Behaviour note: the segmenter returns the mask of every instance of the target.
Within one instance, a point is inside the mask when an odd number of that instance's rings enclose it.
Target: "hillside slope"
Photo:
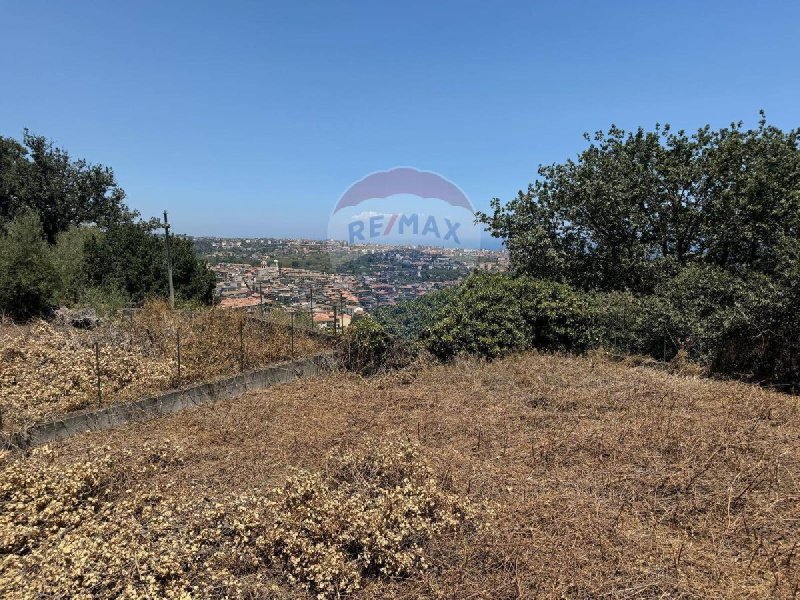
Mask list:
[[[173,560],[171,570],[153,575],[156,587],[165,578],[185,578],[188,589],[202,579],[213,558],[181,538],[192,526],[191,511],[218,511],[208,519],[221,523],[230,516],[221,515],[230,499],[258,497],[282,483],[295,467],[326,472],[326,455],[374,440],[411,440],[429,462],[441,488],[479,505],[487,502],[486,527],[435,537],[425,548],[431,568],[398,580],[365,574],[363,597],[517,598],[522,597],[794,597],[800,584],[800,400],[747,385],[688,378],[596,359],[529,353],[490,363],[464,362],[396,373],[368,380],[339,374],[286,385],[148,423],[77,437],[30,457],[6,456],[0,495],[8,500],[12,482],[40,480],[42,472],[67,473],[59,485],[70,486],[71,507],[58,513],[48,494],[60,493],[54,482],[40,484],[39,519],[27,519],[27,549],[3,539],[0,591],[20,597],[61,590],[90,589],[108,573],[92,574],[96,561],[117,561],[131,597],[143,590],[147,561]],[[278,567],[262,570],[224,563],[225,572],[212,593],[260,597],[305,596],[304,587],[286,581]],[[6,502],[0,509],[0,525],[24,521],[31,508]],[[136,540],[136,558],[125,557],[113,540]],[[249,552],[246,535],[239,546],[220,545],[226,552]],[[106,484],[97,492],[101,469],[110,469]],[[102,557],[91,540],[106,541]],[[59,526],[47,530],[45,519],[56,519]]]

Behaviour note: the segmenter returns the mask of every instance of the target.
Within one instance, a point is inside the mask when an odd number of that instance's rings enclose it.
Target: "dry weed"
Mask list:
[[[128,476],[104,502],[106,515],[126,506],[129,494],[158,493],[161,498],[146,512],[120,525],[134,539],[127,547],[169,556],[171,546],[185,547],[185,535],[211,536],[197,564],[212,565],[213,573],[229,573],[215,587],[194,570],[188,579],[208,596],[252,592],[305,597],[304,587],[285,584],[285,559],[254,563],[245,549],[254,545],[217,539],[188,516],[249,497],[244,513],[258,505],[299,470],[313,474],[335,496],[338,481],[360,489],[374,459],[352,470],[338,468],[330,454],[363,447],[365,439],[411,439],[427,459],[441,491],[497,507],[491,527],[470,533],[442,530],[425,543],[425,562],[434,568],[415,571],[402,578],[362,576],[357,598],[793,598],[800,589],[800,399],[745,384],[705,380],[642,367],[636,369],[598,356],[579,358],[529,353],[486,364],[469,361],[369,379],[339,374],[275,387],[214,406],[205,406],[144,424],[72,438],[58,445],[52,468],[68,472],[87,461],[100,465],[108,454]],[[70,565],[51,536],[39,540],[41,564],[52,564],[48,578],[70,577]],[[144,460],[157,448],[174,447],[181,440],[180,460]],[[219,517],[225,533],[257,521],[237,517]],[[97,515],[68,535],[94,539]],[[119,572],[127,586],[137,574],[135,561],[127,561]],[[39,582],[34,562],[15,572]],[[12,455],[5,460],[31,463],[30,470],[38,469],[35,459]],[[273,537],[262,540],[273,557]],[[224,508],[226,515],[239,515],[239,509]],[[283,515],[284,523],[304,522]],[[155,565],[141,570],[152,575]]]
[[[304,587],[320,598],[334,598],[360,589],[363,578],[408,576],[426,569],[424,545],[446,531],[455,531],[475,520],[477,513],[466,501],[439,489],[426,463],[409,444],[376,445],[367,456],[356,452],[335,458],[341,471],[329,475],[301,471],[289,477],[284,485],[266,493],[228,494],[214,500],[206,496],[198,498],[170,495],[170,484],[160,488],[138,486],[135,481],[181,465],[182,448],[163,444],[145,447],[138,457],[124,451],[113,457],[105,447],[97,460],[62,466],[50,448],[37,449],[28,460],[12,461],[0,472],[0,596],[20,598],[59,597],[84,598],[177,598],[268,597],[279,593],[281,580]]]
[[[216,378],[291,358],[292,346],[289,329],[272,323],[258,324],[239,312],[210,309],[191,313],[169,310],[164,303],[151,302],[131,317],[87,332],[64,326],[59,327],[40,321],[25,327],[6,327],[0,346],[0,414],[3,420],[3,429],[19,429],[32,422],[53,418],[73,411],[136,399],[145,395],[188,383]],[[294,356],[304,356],[324,349],[323,343],[297,329],[294,338]],[[99,346],[100,395],[98,399],[95,343]],[[179,337],[181,348],[181,370],[178,378],[177,351]]]

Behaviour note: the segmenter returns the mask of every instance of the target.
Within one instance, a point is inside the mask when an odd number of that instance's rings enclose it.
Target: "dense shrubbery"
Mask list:
[[[492,214],[477,216],[494,236],[502,238],[511,255],[512,276],[474,275],[427,319],[429,324],[423,336],[429,350],[442,359],[466,352],[492,358],[523,347],[577,351],[601,347],[668,360],[681,353],[713,372],[795,387],[800,380],[800,130],[783,131],[767,124],[763,116],[757,129],[744,130],[740,123],[713,132],[708,126],[691,135],[665,127],[627,133],[615,127],[586,138],[590,146],[574,160],[539,168],[540,179],[505,205],[494,199]]]
[[[394,306],[381,307],[374,311],[374,318],[392,335],[407,340],[415,340],[432,324],[437,316],[438,310],[447,305],[455,293],[455,288],[446,288],[441,290],[435,291],[410,301],[402,301]]]
[[[349,370],[366,375],[374,374],[384,368],[400,367],[406,365],[413,354],[413,350],[409,342],[389,334],[381,323],[369,316],[362,316],[355,319],[346,330],[340,345],[340,355],[343,365]]]
[[[776,285],[764,276],[755,274],[745,280],[716,267],[698,265],[685,268],[675,277],[661,284],[654,294],[636,296],[630,293],[581,291],[567,285],[518,276],[475,273],[454,293],[450,302],[433,315],[432,323],[422,336],[427,349],[440,359],[448,359],[462,353],[479,355],[491,359],[516,350],[530,348],[579,352],[594,348],[604,348],[621,352],[647,355],[660,360],[672,360],[679,352],[713,372],[777,384],[796,385],[800,378],[800,323],[797,287],[793,291]]]
[[[448,359],[460,353],[476,354],[488,358],[495,358],[514,350],[535,347],[546,349],[570,350],[585,346],[588,342],[589,298],[576,292],[567,285],[520,277],[475,273],[458,288],[447,305],[441,308],[423,337],[427,349],[440,359]]]
[[[138,215],[124,204],[124,191],[117,185],[112,169],[71,158],[65,151],[54,147],[44,138],[26,133],[22,144],[0,135],[0,312],[19,320],[46,314],[56,305],[90,305],[104,309],[139,302],[148,297],[166,297],[167,288],[164,240],[154,233],[154,223],[138,221]],[[201,303],[211,303],[214,276],[195,255],[190,241],[175,236],[172,252],[176,293],[180,300]]]

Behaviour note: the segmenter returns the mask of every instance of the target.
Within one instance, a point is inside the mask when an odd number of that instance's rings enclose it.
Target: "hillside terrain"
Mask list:
[[[334,596],[342,590],[364,598],[508,598],[797,597],[800,577],[800,399],[749,385],[700,379],[614,362],[600,355],[584,357],[526,353],[489,363],[474,361],[414,368],[369,379],[340,373],[273,388],[146,423],[80,436],[24,456],[6,453],[0,476],[0,594],[4,597],[277,597]],[[379,559],[362,559],[367,542],[351,540],[332,549],[324,536],[340,539],[342,528],[362,526],[334,520],[354,515],[403,514],[402,518],[364,527]],[[318,521],[310,525],[290,511],[319,500]],[[370,482],[403,472],[388,495]],[[393,559],[380,553],[394,544],[401,548]],[[397,458],[369,449],[385,444]]]

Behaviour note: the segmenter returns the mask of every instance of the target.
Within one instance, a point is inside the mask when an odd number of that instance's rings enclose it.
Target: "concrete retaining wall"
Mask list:
[[[134,421],[141,421],[176,412],[194,406],[235,397],[251,391],[329,371],[334,365],[333,353],[327,352],[312,356],[276,364],[262,369],[253,370],[229,378],[185,387],[169,391],[128,403],[109,406],[89,412],[73,413],[57,420],[33,425],[22,431],[14,433],[0,440],[0,444],[7,447],[28,448],[63,439],[83,432],[107,429]]]

